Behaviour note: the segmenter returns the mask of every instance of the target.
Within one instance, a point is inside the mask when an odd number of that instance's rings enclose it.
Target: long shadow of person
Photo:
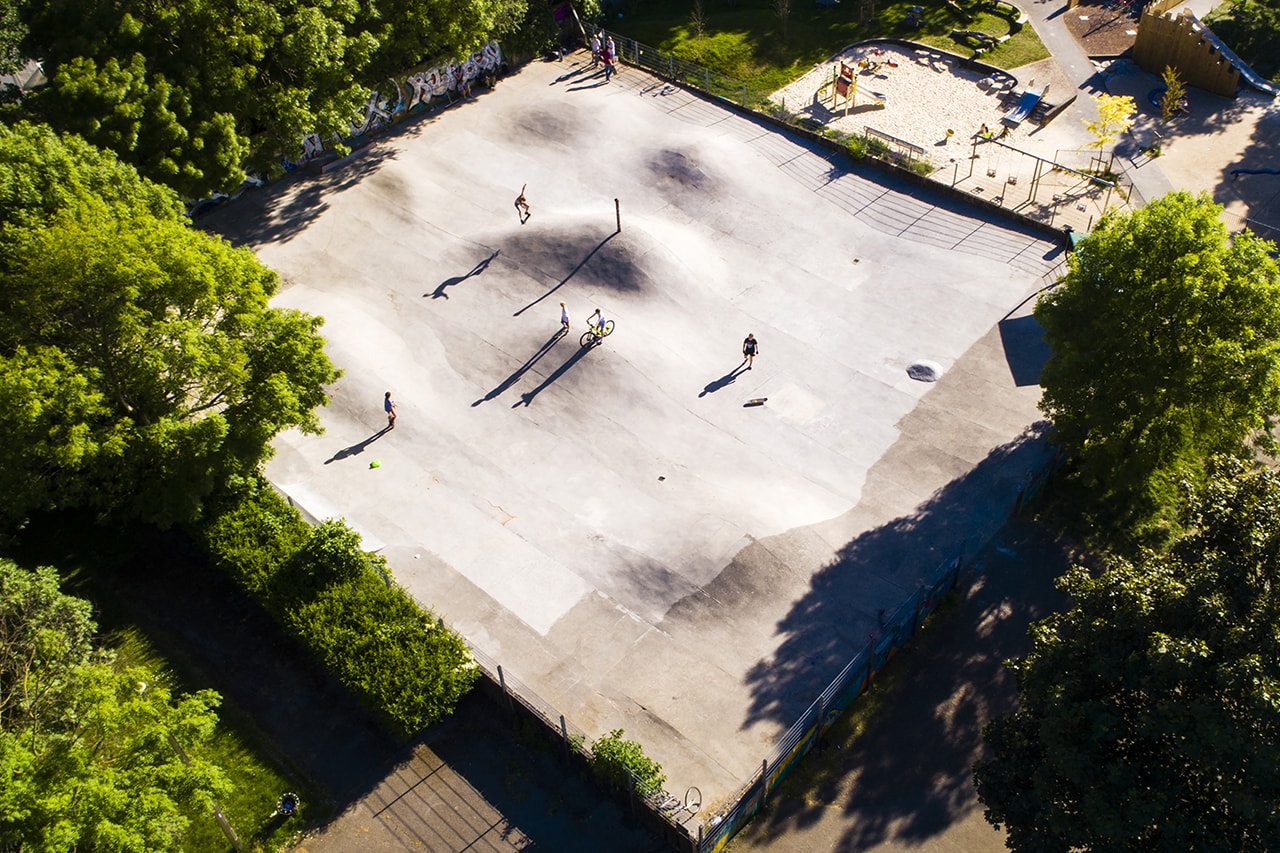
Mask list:
[[[513,385],[563,338],[567,332],[561,328],[545,342],[540,347],[531,357],[498,385],[481,398],[472,403],[472,407],[476,407],[499,396]]]
[[[390,424],[357,443],[344,448],[338,451],[323,463],[327,465],[335,461],[344,459],[362,452],[371,444],[376,441],[392,429]]]
[[[424,297],[429,296],[433,298],[449,298],[446,289],[450,287],[455,286],[472,277],[482,274],[490,263],[499,255],[501,250],[497,249],[490,256],[482,260],[469,272],[464,275],[452,277],[440,283],[434,291],[422,294]]]
[[[730,372],[719,378],[707,384],[699,394],[700,398],[722,389],[735,381],[738,375],[742,372],[747,362],[745,358],[739,365]]]
[[[525,393],[521,394],[521,399],[512,405],[511,408],[516,408],[522,405],[528,407],[536,396],[557,380],[570,369],[589,352],[596,347],[593,346],[581,347],[552,373],[545,378],[538,386]]]

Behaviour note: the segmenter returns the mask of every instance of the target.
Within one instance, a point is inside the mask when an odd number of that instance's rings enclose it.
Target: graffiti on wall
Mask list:
[[[390,78],[386,87],[371,92],[362,108],[360,120],[352,122],[349,138],[361,137],[386,127],[405,114],[430,109],[439,98],[451,103],[458,97],[469,95],[471,82],[495,71],[502,62],[501,48],[496,41],[492,41],[460,63],[452,62],[427,70],[417,71],[400,79]],[[303,154],[296,162],[285,160],[285,168],[290,171],[306,164],[326,150],[325,144],[318,134],[311,133],[302,138]]]

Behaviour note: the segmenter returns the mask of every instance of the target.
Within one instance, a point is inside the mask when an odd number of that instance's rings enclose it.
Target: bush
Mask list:
[[[867,155],[867,141],[865,137],[859,136],[854,136],[847,141],[847,150],[851,158],[856,161],[862,161]]]
[[[348,687],[366,697],[403,735],[409,735],[447,716],[475,682],[479,672],[463,639],[422,610],[399,586],[389,585],[371,567],[354,576],[337,581],[286,615],[286,623]]]
[[[475,682],[478,672],[465,641],[388,579],[383,558],[363,553],[359,535],[340,520],[329,520],[311,529],[288,503],[261,481],[236,496],[206,524],[202,537],[214,561],[299,638],[342,683],[362,697],[397,731],[406,736],[447,716]]]
[[[305,545],[311,533],[310,529],[291,505],[264,483],[255,483],[228,507],[216,513],[202,531],[204,544],[215,564],[254,596],[262,600],[271,592],[273,579]]]
[[[637,742],[623,739],[624,730],[617,729],[593,742],[589,761],[593,770],[602,781],[620,790],[629,790],[629,777],[634,777],[636,790],[644,795],[660,792],[667,779],[661,771],[661,765],[646,756],[641,745]]]
[[[295,575],[309,591],[319,591],[335,581],[351,580],[370,570],[370,559],[362,550],[360,536],[342,521],[331,519],[323,522],[312,530],[306,543],[296,554],[293,562]]]

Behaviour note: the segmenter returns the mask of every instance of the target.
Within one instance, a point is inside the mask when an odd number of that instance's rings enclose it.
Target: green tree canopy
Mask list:
[[[90,505],[164,523],[196,516],[202,498],[227,478],[250,473],[270,454],[269,441],[283,428],[320,429],[313,410],[326,402],[323,388],[339,375],[323,351],[319,318],[267,306],[278,279],[249,251],[188,227],[171,206],[173,195],[101,162],[72,174],[50,197],[37,188],[55,183],[45,171],[63,162],[54,140],[36,128],[18,128],[0,140],[0,205],[8,204],[12,222],[0,232],[5,257],[0,266],[0,428],[8,438],[0,447],[0,488],[7,496],[4,521],[17,522],[33,509]],[[2,155],[24,130],[34,138],[38,159],[19,163]]]
[[[148,177],[192,199],[237,186],[244,179],[242,165],[260,169],[286,155],[297,155],[303,134],[347,135],[371,87],[425,59],[464,55],[481,45],[498,26],[512,26],[521,19],[525,0],[248,0],[231,4],[206,0],[27,0],[22,5],[30,50],[44,57],[51,85],[27,101],[46,121],[111,150]]]
[[[188,822],[185,813],[211,810],[214,799],[228,792],[223,772],[200,757],[200,748],[213,731],[219,697],[212,691],[175,697],[160,674],[143,667],[120,667],[109,652],[92,648],[94,630],[88,603],[60,593],[56,572],[46,568],[31,573],[6,560],[0,560],[0,759],[0,848],[54,851],[95,850],[142,851],[177,849]],[[175,752],[174,741],[188,751],[189,765]]]
[[[1035,311],[1052,351],[1043,372],[1041,409],[1052,419],[1057,440],[1074,459],[1084,483],[1096,490],[1111,517],[1139,528],[1157,521],[1168,523],[1176,512],[1180,482],[1203,483],[1205,460],[1215,453],[1246,454],[1252,444],[1273,448],[1268,429],[1280,409],[1280,273],[1268,252],[1273,246],[1246,233],[1229,239],[1219,218],[1220,208],[1207,197],[1174,192],[1130,214],[1108,214],[1079,246],[1060,285],[1043,296]]]
[[[1220,457],[1219,469],[1183,519],[1189,531],[1165,554],[1147,553],[1137,565],[1115,558],[1097,578],[1078,566],[1059,579],[1059,586],[1074,597],[1071,609],[1032,626],[1033,651],[1013,664],[1020,690],[1019,710],[990,722],[984,732],[989,755],[975,765],[975,782],[989,822],[1007,828],[1009,848],[1019,851],[1224,851],[1269,851],[1280,836],[1280,614],[1280,483],[1275,474]]]
[[[1280,0],[1241,0],[1230,4],[1223,4],[1208,16],[1208,22],[1214,30],[1239,56],[1259,73],[1270,78],[1274,82],[1280,82]]]

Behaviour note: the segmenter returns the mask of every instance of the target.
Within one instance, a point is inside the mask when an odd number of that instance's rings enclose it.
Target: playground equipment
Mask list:
[[[853,67],[841,61],[838,68],[833,68],[832,80],[819,87],[814,96],[815,103],[825,103],[824,93],[829,89],[831,93],[831,110],[835,112],[841,108],[841,99],[843,99],[843,108],[846,115],[851,107],[856,106],[858,91],[857,78]],[[883,94],[864,89],[869,105],[876,108],[886,107],[886,100]],[[881,62],[863,59],[856,64],[865,73],[874,74]],[[889,62],[889,67],[896,67],[896,63]]]
[[[1024,92],[1016,106],[1000,120],[1007,126],[1016,128],[1027,118],[1048,90],[1048,84],[1038,91],[1029,89]]]

